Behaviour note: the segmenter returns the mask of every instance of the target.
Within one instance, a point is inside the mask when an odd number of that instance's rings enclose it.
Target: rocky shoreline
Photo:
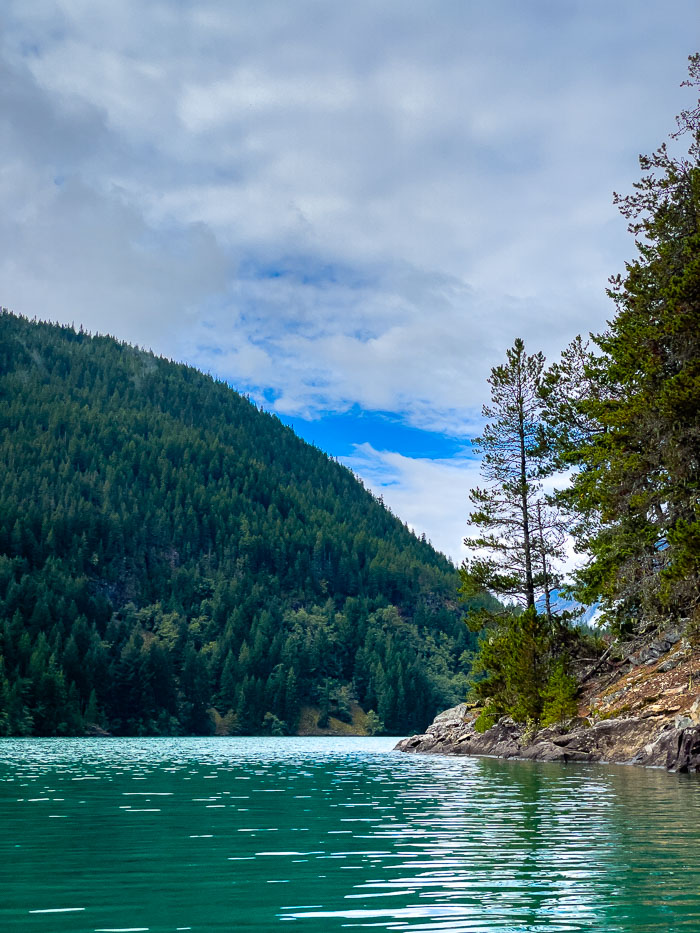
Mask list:
[[[601,762],[661,767],[680,773],[700,772],[700,683],[695,682],[693,653],[680,632],[669,631],[641,644],[616,645],[605,670],[584,678],[578,718],[535,731],[504,717],[486,731],[478,732],[473,725],[480,711],[464,703],[439,715],[424,733],[400,741],[395,749],[404,752],[455,755],[476,755],[560,762]]]
[[[565,762],[599,762],[633,764],[662,767],[679,772],[700,772],[700,699],[693,709],[694,720],[686,716],[677,725],[674,721],[652,724],[647,720],[632,717],[606,720],[594,723],[578,720],[542,729],[530,734],[524,727],[504,717],[482,734],[473,727],[479,711],[470,709],[464,704],[440,714],[424,734],[410,737],[399,742],[395,749],[404,752],[455,755],[483,755],[496,757]]]

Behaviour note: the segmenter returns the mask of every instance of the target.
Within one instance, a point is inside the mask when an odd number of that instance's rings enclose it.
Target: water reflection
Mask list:
[[[286,739],[0,740],[0,927],[19,931],[178,930],[269,930],[288,923],[312,931],[358,928],[420,931],[610,931],[700,931],[700,780],[631,768],[403,756],[391,752],[393,739]]]

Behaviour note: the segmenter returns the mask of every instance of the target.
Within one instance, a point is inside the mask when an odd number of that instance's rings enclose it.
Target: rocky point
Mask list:
[[[480,710],[464,703],[439,715],[423,734],[404,739],[395,748],[405,752],[457,755],[483,755],[552,761],[603,762],[634,764],[661,767],[680,772],[700,772],[700,673],[697,669],[697,656],[679,630],[670,630],[650,639],[616,645],[603,665],[596,665],[582,676],[579,715],[571,721],[536,730],[503,718],[484,732],[477,731],[474,725]]]

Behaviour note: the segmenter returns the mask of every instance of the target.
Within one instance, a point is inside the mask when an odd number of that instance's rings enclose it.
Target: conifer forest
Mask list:
[[[82,734],[88,726],[116,734],[208,734],[216,726],[226,734],[294,733],[304,706],[316,709],[322,726],[331,715],[348,722],[354,705],[371,714],[370,724],[393,733],[416,729],[464,694],[474,636],[465,628],[456,596],[457,573],[453,565],[388,511],[349,471],[220,381],[107,337],[93,337],[69,327],[35,323],[3,311],[0,322],[0,734],[49,735]]]

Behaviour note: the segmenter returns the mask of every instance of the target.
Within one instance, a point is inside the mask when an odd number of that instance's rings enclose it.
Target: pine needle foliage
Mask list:
[[[555,665],[565,663],[562,652],[567,633],[565,622],[553,612],[552,593],[562,582],[557,566],[563,555],[564,529],[561,513],[544,494],[542,480],[555,469],[555,460],[548,451],[543,414],[543,380],[545,359],[541,353],[528,354],[520,337],[506,353],[506,363],[493,368],[489,379],[492,400],[482,411],[488,422],[476,445],[483,455],[481,468],[485,486],[471,490],[472,513],[469,521],[481,531],[464,542],[477,556],[465,560],[460,569],[462,599],[469,599],[483,589],[512,604],[509,609],[472,608],[466,617],[469,628],[482,634],[474,664],[473,697],[486,705],[476,727],[483,728],[505,714],[519,722],[539,723],[546,703],[545,692]]]
[[[604,332],[594,336],[591,350],[578,337],[544,379],[548,395],[550,434],[561,460],[576,470],[570,487],[561,494],[560,503],[571,511],[578,549],[589,557],[577,577],[576,595],[588,605],[598,601],[616,630],[643,622],[690,618],[700,610],[700,106],[681,112],[672,149],[683,139],[689,140],[687,155],[678,158],[665,143],[651,155],[640,157],[642,176],[631,195],[614,197],[635,239],[636,257],[627,263],[625,273],[611,277],[609,292],[617,311]],[[700,84],[700,54],[691,55],[687,85],[697,94]]]

